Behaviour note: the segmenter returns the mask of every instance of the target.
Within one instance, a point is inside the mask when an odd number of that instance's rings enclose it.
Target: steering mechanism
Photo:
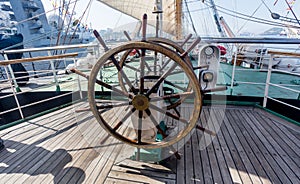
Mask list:
[[[131,41],[111,49],[108,48],[97,31],[93,31],[96,37],[104,48],[106,52],[97,62],[94,66],[89,76],[77,70],[73,69],[72,71],[84,77],[88,78],[88,97],[90,109],[100,125],[112,136],[134,147],[148,149],[168,147],[179,157],[176,150],[173,146],[189,134],[193,128],[197,128],[210,134],[214,135],[214,133],[196,124],[201,112],[204,91],[202,91],[201,86],[194,72],[195,69],[201,69],[201,67],[194,68],[187,54],[201,41],[198,37],[185,51],[182,47],[191,37],[191,35],[180,45],[170,40],[163,38],[146,38],[147,15],[143,15],[142,32],[142,41]],[[104,101],[99,98],[99,94],[103,88],[110,92],[110,96],[109,100]],[[205,81],[209,82],[213,77],[211,73],[204,72],[202,77]],[[100,75],[104,73],[109,74],[110,78],[104,81]],[[192,111],[187,113],[184,107],[187,103],[191,106]],[[168,127],[167,125],[161,126],[167,120],[172,122],[172,126]],[[112,121],[112,116],[117,117],[117,120]],[[157,139],[159,133],[163,139]],[[133,58],[131,53],[135,53]],[[167,130],[163,127],[167,126]]]

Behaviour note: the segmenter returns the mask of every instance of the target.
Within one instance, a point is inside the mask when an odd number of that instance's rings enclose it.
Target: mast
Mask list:
[[[223,17],[220,17],[219,21],[220,19],[220,24],[222,25],[226,32],[228,36],[228,37],[233,38],[235,37],[235,35],[231,29],[228,25]]]
[[[222,29],[220,22],[220,17],[216,8],[215,4],[213,0],[210,0],[211,6],[211,7],[213,11],[215,22],[217,26],[218,31],[221,36],[222,37],[226,37],[225,31]]]
[[[182,0],[175,0],[176,11],[175,15],[176,13],[175,17],[176,15],[176,39],[179,40],[183,39],[182,34]]]

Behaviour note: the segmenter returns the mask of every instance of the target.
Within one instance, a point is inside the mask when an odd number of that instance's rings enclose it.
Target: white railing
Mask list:
[[[0,80],[1,88],[0,87],[1,92],[7,92],[7,94],[1,96],[0,100],[5,98],[12,97],[14,98],[16,103],[16,107],[7,110],[3,110],[0,114],[1,115],[17,110],[18,110],[21,117],[23,120],[25,118],[23,110],[25,108],[35,105],[48,102],[55,99],[72,94],[76,92],[79,92],[81,100],[83,98],[82,94],[81,83],[79,76],[74,77],[70,81],[70,76],[64,75],[57,75],[58,70],[54,67],[54,61],[61,61],[73,63],[76,68],[76,61],[80,59],[79,52],[73,52],[65,54],[56,55],[52,55],[51,51],[77,49],[84,49],[83,53],[80,53],[83,57],[87,52],[91,52],[97,56],[95,57],[99,57],[99,49],[98,44],[81,44],[79,45],[71,45],[37,48],[27,49],[9,50],[1,51],[5,59],[4,61],[0,61],[0,66],[4,68],[6,79]],[[21,105],[21,104],[18,98],[18,95],[40,90],[44,91],[46,89],[58,92],[65,90],[67,92],[56,95],[55,96],[30,103]],[[14,72],[10,64],[23,63],[25,64],[29,62],[35,62],[43,63],[45,66],[50,64],[51,68],[44,70],[27,71],[30,76],[20,77],[16,77],[17,72]],[[7,54],[24,53],[28,52],[33,53],[40,53],[45,50],[48,54],[47,56],[40,56],[29,58],[16,59],[12,60],[8,60]],[[26,85],[25,87],[20,87],[17,80],[28,77],[30,82],[33,80],[38,83],[43,85],[31,88]],[[72,90],[74,83],[78,83],[77,84],[76,90]],[[92,49],[92,51],[88,51],[88,47]],[[64,89],[60,89],[62,84]],[[64,83],[60,81],[60,80],[66,81]],[[54,85],[56,88],[52,89]]]
[[[300,53],[291,53],[287,52],[273,51],[269,50],[268,53],[270,56],[268,67],[268,71],[267,75],[265,91],[264,96],[263,107],[266,107],[268,99],[275,101],[293,108],[299,110],[300,110],[300,108],[289,104],[269,96],[269,90],[270,86],[274,86],[280,88],[297,93],[300,95],[300,90],[296,90],[291,88],[276,84],[272,83],[271,82],[271,77],[272,71],[275,69],[272,69],[272,64],[274,56],[278,55],[283,56],[291,56],[300,58]],[[280,72],[287,73],[286,71],[276,70],[276,72]],[[296,75],[300,77],[300,74],[294,74]]]
[[[14,97],[17,104],[15,108],[0,112],[0,115],[17,110],[19,111],[21,117],[24,118],[23,111],[24,108],[35,105],[40,103],[44,103],[51,100],[74,93],[75,91],[70,92],[70,90],[66,93],[50,98],[28,104],[24,105],[20,105],[17,95],[38,90],[49,86],[53,86],[52,81],[49,85],[27,90],[20,90],[20,87],[18,86],[17,79],[21,79],[15,77],[10,64],[21,62],[33,62],[37,61],[50,62],[51,68],[47,70],[30,71],[28,72],[33,73],[28,77],[41,76],[51,73],[51,76],[47,76],[49,82],[49,78],[53,79],[56,89],[51,91],[60,90],[60,86],[61,82],[59,81],[63,77],[56,74],[58,70],[54,68],[54,61],[60,59],[64,59],[64,61],[72,61],[75,65],[76,61],[80,58],[76,55],[79,53],[73,53],[63,54],[58,56],[52,55],[51,51],[60,50],[65,50],[81,48],[92,48],[94,53],[98,59],[99,55],[99,46],[96,44],[82,44],[80,45],[62,46],[27,49],[10,50],[2,51],[2,53],[7,60],[7,58],[7,54],[19,53],[32,52],[38,52],[45,51],[49,54],[47,56],[43,56],[32,58],[24,58],[20,60],[9,60],[0,62],[0,66],[2,65],[5,71],[7,79],[0,81],[0,85],[6,83],[9,88],[10,94],[0,97],[0,100],[7,97]],[[261,69],[251,69],[251,71],[267,71],[267,78],[265,83],[261,82],[249,81],[243,81],[235,78],[235,71],[242,70],[249,71],[249,69],[237,68],[236,65],[236,57],[234,60],[231,76],[230,91],[232,92],[234,87],[234,83],[237,82],[241,84],[252,85],[258,85],[265,86],[264,95],[263,107],[267,107],[267,100],[270,99],[289,106],[294,108],[300,110],[300,108],[294,106],[280,101],[269,95],[270,86],[281,88],[287,90],[300,94],[300,91],[290,87],[296,87],[289,84],[280,84],[270,83],[272,70],[273,71],[285,73],[289,73],[290,72],[272,69],[272,61],[275,55],[282,54],[274,51],[268,51],[264,56],[269,58],[269,66],[267,70]],[[82,84],[78,75],[77,77],[72,80],[70,84],[71,86],[73,81],[77,82],[77,88],[76,92],[79,92],[81,99],[82,97]],[[300,54],[295,54],[294,52],[293,57],[300,57]],[[299,76],[300,74],[293,74]],[[173,82],[180,82],[177,80]]]

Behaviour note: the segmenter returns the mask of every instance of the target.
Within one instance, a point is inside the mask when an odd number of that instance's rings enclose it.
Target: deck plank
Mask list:
[[[286,127],[283,127],[283,125],[279,125],[278,123],[272,121],[270,118],[266,117],[259,113],[254,113],[257,115],[258,119],[260,119],[262,123],[261,124],[264,128],[265,129],[271,134],[278,144],[283,146],[284,150],[289,154],[295,163],[299,166],[300,164],[300,158],[299,160],[300,155],[299,140],[298,143],[294,143],[299,139],[292,135],[285,133],[289,131]]]
[[[241,180],[246,183],[252,183],[251,179],[246,171],[247,171],[245,165],[237,148],[237,144],[239,145],[236,139],[236,136],[234,132],[233,131],[231,124],[233,120],[228,114],[229,114],[229,111],[226,110],[226,115],[224,119],[225,120],[224,125],[224,129],[222,129],[224,134],[223,133],[226,142],[228,146],[229,150],[228,150],[232,156],[236,169],[237,170]]]
[[[269,168],[273,171],[266,170],[268,171],[265,172],[272,173],[272,171],[277,175],[278,180],[275,182],[284,183],[289,183],[291,182],[282,169],[279,163],[278,162],[277,163],[278,159],[274,157],[268,148],[268,146],[266,145],[270,144],[263,134],[266,131],[261,132],[257,127],[259,124],[260,123],[251,112],[245,112],[245,113],[248,117],[247,116],[248,123],[242,125],[246,126],[250,133],[255,143],[258,147],[260,151],[261,152],[257,154],[261,154],[264,156],[271,168]],[[278,161],[280,162],[282,162],[283,161]]]
[[[262,128],[264,128],[268,133],[272,139],[272,141],[274,149],[276,149],[278,153],[289,167],[292,171],[296,171],[300,169],[300,158],[299,154],[300,149],[290,141],[288,137],[285,137],[283,132],[279,131],[273,126],[273,123],[269,124],[270,123],[268,118],[263,118],[258,114],[256,114],[257,119],[261,121]],[[300,178],[300,173],[298,172],[294,172],[298,179]],[[278,150],[277,146],[278,147],[280,148]],[[272,132],[276,132],[275,134]],[[288,156],[285,155],[288,154]]]
[[[194,174],[194,179],[195,183],[202,183],[204,179],[203,178],[202,162],[200,152],[198,137],[197,130],[196,132],[192,134],[192,139],[191,137],[192,145],[192,149],[194,170],[193,172]]]
[[[217,136],[219,139],[219,144],[221,149],[224,156],[225,162],[226,160],[226,165],[220,165],[222,171],[224,168],[228,176],[229,173],[230,179],[231,179],[233,183],[242,183],[242,181],[239,174],[233,159],[232,153],[231,155],[230,151],[230,147],[228,147],[228,144],[225,139],[225,135],[226,135],[224,131],[225,125],[222,125],[221,128],[218,133]],[[220,114],[219,118],[221,116]],[[222,120],[224,119],[222,118],[221,118]],[[224,123],[226,123],[225,120]],[[228,178],[227,180],[229,180]],[[230,181],[229,183],[231,183]]]
[[[270,156],[263,153],[265,153],[263,149],[261,149],[261,144],[259,144],[259,141],[257,137],[254,132],[249,125],[249,121],[251,121],[247,114],[247,111],[241,113],[242,116],[245,122],[246,123],[241,124],[237,124],[237,126],[241,129],[239,130],[244,130],[244,136],[248,142],[251,149],[249,154],[252,153],[257,159],[259,163],[258,166],[260,165],[266,173],[268,177],[272,183],[282,183],[282,182],[276,172],[275,168],[273,167],[274,163],[274,161],[269,157]]]
[[[235,113],[235,111],[231,111],[228,115],[233,121],[231,121],[231,128],[233,133],[232,137],[236,146],[237,151],[239,154],[243,162],[247,173],[249,173],[249,176],[253,184],[254,183],[261,183],[261,181],[259,177],[257,177],[258,175],[256,168],[256,165],[254,165],[252,159],[248,158],[251,156],[246,152],[250,150],[248,150],[244,149],[247,144],[247,142],[242,139],[243,136],[240,137],[237,135],[241,133],[241,130],[237,128],[237,124],[239,124],[242,120],[240,117],[240,113]],[[242,130],[243,133],[246,130]]]
[[[202,162],[203,163],[202,166],[204,180],[204,183],[213,183],[213,178],[212,171],[210,163],[207,149],[200,149],[200,151]],[[205,134],[202,131],[200,134],[199,130],[197,133],[200,138],[199,143],[199,145],[206,147],[208,140],[209,135]],[[200,121],[202,126],[205,127],[204,124],[205,121],[206,123],[205,116],[202,114],[200,117]]]
[[[199,130],[194,130],[187,138],[185,146],[178,150],[183,159],[177,161],[174,156],[166,160],[164,164],[160,165],[149,163],[133,161],[129,159],[134,152],[134,148],[123,144],[107,134],[89,113],[74,114],[74,108],[88,105],[84,102],[45,115],[4,130],[0,132],[1,137],[4,141],[7,149],[0,151],[0,183],[134,183],[263,183],[300,183],[300,151],[300,128],[289,124],[281,119],[256,108],[227,106],[225,111],[220,107],[204,107],[200,119],[200,124],[211,130],[216,131],[217,136],[213,137]],[[193,107],[184,103],[180,110],[187,117]],[[114,124],[118,115],[124,111],[117,111],[113,114],[108,114],[107,118]],[[132,133],[126,126],[122,126],[118,131],[125,135]],[[168,124],[176,123],[175,119],[169,118],[164,121]]]
[[[253,147],[250,142],[251,142],[250,135],[249,137],[249,132],[245,128],[241,126],[240,122],[244,120],[242,116],[243,111],[238,114],[234,114],[234,112],[231,112],[233,116],[237,117],[234,127],[234,130],[237,136],[240,141],[244,151],[241,153],[247,155],[250,162],[247,163],[251,165],[251,168],[252,172],[250,172],[250,176],[255,179],[253,179],[253,183],[270,183],[269,178],[264,169],[264,168],[260,162],[261,158],[259,154],[254,154],[255,152],[259,153]],[[252,134],[251,131],[250,134]],[[263,163],[266,164],[266,162]],[[257,176],[259,177],[254,177]]]
[[[286,163],[285,159],[287,158],[282,155],[286,153],[281,149],[282,145],[277,144],[272,137],[267,131],[267,130],[262,127],[261,123],[257,123],[261,121],[255,117],[255,114],[251,113],[248,114],[255,119],[251,122],[253,126],[252,126],[254,131],[261,141],[262,142],[264,143],[264,147],[266,148],[267,154],[268,154],[277,162],[278,166],[276,170],[280,176],[281,179],[285,180],[284,182],[300,183],[299,178],[298,178],[290,167],[290,166],[293,162]]]
[[[208,135],[205,133],[206,134],[205,138],[208,145],[206,148],[208,155],[210,161],[212,174],[214,183],[223,183],[223,181],[219,166],[218,159],[217,161],[217,156],[215,148],[216,146],[217,148],[218,144],[216,141],[214,136]],[[210,113],[211,112],[210,109],[206,109],[203,114],[205,117],[205,121],[206,121],[208,125],[208,129],[214,132],[216,132],[216,130],[214,124],[216,124],[219,122],[213,121],[213,120]]]
[[[223,183],[231,183],[233,182],[229,172],[229,168],[227,164],[227,163],[225,154],[229,152],[223,153],[224,148],[228,150],[227,146],[226,145],[222,146],[220,139],[224,138],[223,137],[221,130],[218,129],[221,128],[222,122],[223,124],[223,119],[224,115],[225,115],[223,111],[219,111],[220,115],[218,113],[217,114],[213,108],[211,111],[213,125],[213,130],[218,133],[213,142],[215,151],[219,166],[222,177]]]
[[[195,167],[198,167],[194,165],[192,148],[191,137],[194,132],[193,131],[187,135],[184,139],[185,140],[184,151],[184,163],[185,182],[186,184],[190,184],[194,183],[194,173],[193,171],[192,173],[190,168],[193,168],[192,172],[194,169],[195,171]],[[189,119],[190,115],[190,112],[188,108],[184,108],[183,111],[184,115],[182,117],[186,119]],[[188,155],[190,156],[187,156]]]
[[[37,162],[34,161],[39,161],[35,158],[38,158],[37,154],[44,156],[42,153],[48,154],[51,153],[47,150],[42,148],[43,144],[47,144],[44,142],[41,144],[35,144],[36,141],[32,144],[25,144],[17,142],[13,143],[18,145],[18,144],[22,145],[21,149],[16,149],[16,150],[15,154],[10,154],[10,156],[5,158],[8,163],[11,162],[10,167],[7,168],[1,171],[2,172],[9,173],[13,172],[18,173],[22,173],[27,170],[25,169],[27,168],[29,169],[28,165],[29,166]],[[49,146],[48,148],[53,147],[52,145],[56,146],[61,146],[60,144],[56,144],[59,142],[59,139],[55,139]],[[53,132],[49,131],[50,134],[42,134],[42,136],[48,136],[52,134]],[[37,140],[42,137],[38,136],[33,140]],[[65,137],[66,134],[61,135]],[[30,164],[26,163],[30,162]],[[11,148],[14,149],[14,147]],[[5,145],[8,146],[10,145]]]

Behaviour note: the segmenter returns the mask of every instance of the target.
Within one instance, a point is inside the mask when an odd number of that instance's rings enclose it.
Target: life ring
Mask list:
[[[218,45],[216,46],[220,49],[220,53],[222,56],[226,54],[227,52],[226,48],[224,46]]]

